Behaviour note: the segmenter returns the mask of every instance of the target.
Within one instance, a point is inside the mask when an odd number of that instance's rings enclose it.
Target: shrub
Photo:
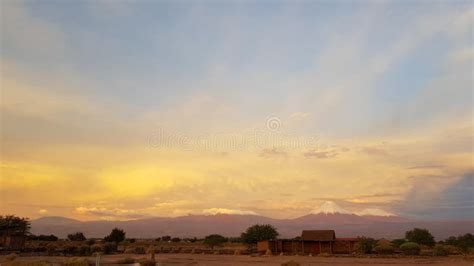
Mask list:
[[[113,243],[105,243],[103,246],[103,251],[105,254],[109,254],[113,253],[117,251],[117,244]]]
[[[227,239],[221,235],[217,234],[214,234],[206,236],[203,242],[206,245],[212,248],[213,248],[216,246],[220,246],[224,243],[227,242]]]
[[[175,237],[170,240],[173,242],[179,242],[182,240],[178,237]]]
[[[12,253],[8,255],[4,258],[8,261],[13,261],[19,256],[15,253]]]
[[[76,254],[80,256],[87,256],[91,254],[91,250],[90,246],[86,245],[82,245],[78,246],[78,247],[76,251]]]
[[[82,232],[75,232],[77,233],[70,234],[66,237],[70,240],[73,241],[85,241],[86,239],[86,238]]]
[[[130,257],[126,257],[126,258],[121,259],[116,262],[118,264],[132,264],[136,262],[135,259],[134,259]]]
[[[86,242],[87,245],[91,246],[95,244],[95,240],[93,239],[88,239]]]
[[[54,254],[57,248],[57,244],[55,242],[51,242],[47,244],[46,247],[46,252],[50,255]]]
[[[137,246],[136,248],[135,246],[134,253],[137,254],[146,254],[146,250],[145,247],[141,246]]]
[[[445,249],[447,250],[449,255],[457,255],[461,254],[460,250],[455,246],[451,245],[444,245]]]
[[[146,259],[141,259],[140,261],[139,259],[139,264],[143,266],[155,266],[156,264],[156,262],[152,260]]]
[[[438,244],[434,247],[433,251],[433,255],[438,256],[445,256],[449,255],[449,251],[447,247],[444,245]]]
[[[166,242],[171,241],[171,236],[163,236],[161,237],[161,241],[162,241]]]
[[[134,254],[135,252],[135,248],[131,247],[127,247],[124,251],[123,253],[126,254]]]
[[[407,255],[419,255],[421,248],[419,244],[412,242],[406,242],[400,246],[400,248],[406,256]]]
[[[386,243],[378,243],[374,249],[374,251],[378,254],[393,254],[395,250],[394,251],[394,247],[390,244]]]
[[[104,252],[103,246],[100,244],[93,244],[91,247],[91,252],[93,253]]]
[[[73,244],[69,244],[64,247],[64,251],[65,253],[73,255],[76,254],[77,250],[77,246]]]
[[[125,236],[126,234],[124,231],[124,230],[118,228],[114,228],[108,236],[104,237],[104,240],[107,242],[113,242],[117,243],[121,242],[125,240]]]

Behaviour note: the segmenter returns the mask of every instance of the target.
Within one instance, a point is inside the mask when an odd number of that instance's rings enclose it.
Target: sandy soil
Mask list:
[[[474,266],[474,258],[467,259],[460,256],[440,257],[393,258],[365,258],[343,257],[331,257],[287,256],[256,257],[241,255],[237,256],[227,255],[212,255],[190,254],[156,254],[157,266],[199,265],[209,265],[213,266],[224,265],[265,265],[263,266],[278,265],[290,261],[294,261],[300,263],[300,265],[383,265],[418,265],[423,264],[452,266],[450,265],[465,265]],[[149,258],[149,256],[141,255],[108,255],[102,256],[101,265],[112,265],[118,260],[125,257],[132,257],[136,259],[145,258]],[[42,256],[40,257],[19,257],[15,261],[47,261],[53,263],[57,263],[65,260],[69,260],[72,258],[60,257],[52,257]],[[0,256],[0,264],[5,265],[5,256]],[[95,261],[95,257],[89,257],[90,261]]]

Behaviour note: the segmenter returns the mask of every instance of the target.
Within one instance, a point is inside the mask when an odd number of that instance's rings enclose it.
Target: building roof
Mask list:
[[[301,238],[301,240],[308,241],[334,241],[336,237],[335,236],[335,231],[333,230],[303,230]]]

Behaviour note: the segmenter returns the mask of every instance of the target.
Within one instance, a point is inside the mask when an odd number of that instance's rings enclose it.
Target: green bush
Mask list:
[[[374,251],[378,254],[393,254],[395,250],[393,246],[391,244],[387,243],[378,243],[374,249]]]
[[[438,244],[434,247],[433,251],[433,255],[438,256],[445,256],[449,255],[449,248],[444,245]]]
[[[405,255],[419,255],[420,253],[421,248],[419,244],[412,242],[406,242],[400,246],[400,248]]]

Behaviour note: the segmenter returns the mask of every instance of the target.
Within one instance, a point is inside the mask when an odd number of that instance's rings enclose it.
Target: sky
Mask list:
[[[261,215],[276,218],[295,218],[330,206],[356,214],[400,215],[420,219],[474,219],[473,114],[474,5],[469,1],[127,1],[22,1],[6,0],[0,2],[1,76],[0,213],[36,218],[44,216],[63,216],[83,220],[124,220],[155,216],[210,215],[218,213]]]

